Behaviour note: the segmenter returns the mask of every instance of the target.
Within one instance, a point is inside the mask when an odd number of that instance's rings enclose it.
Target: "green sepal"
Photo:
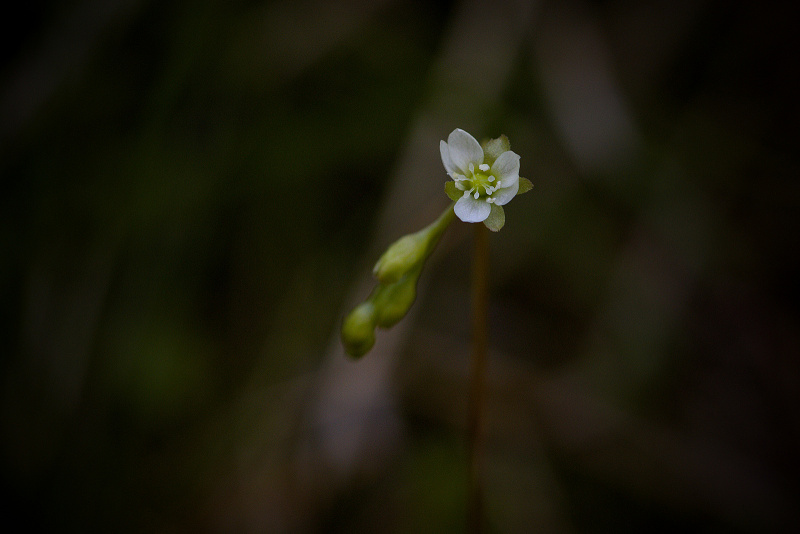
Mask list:
[[[504,134],[499,137],[500,138],[485,140],[481,143],[484,153],[484,162],[491,166],[498,157],[503,153],[510,150],[510,142]]]
[[[456,186],[456,181],[447,181],[445,184],[445,191],[447,195],[451,200],[456,201],[460,199],[463,196],[464,192],[460,190]]]
[[[520,195],[528,192],[534,187],[531,181],[526,178],[519,177],[519,187],[517,195]]]
[[[491,231],[496,232],[500,230],[504,226],[505,222],[505,215],[503,207],[491,203],[491,211],[488,217],[484,222],[485,226]]]

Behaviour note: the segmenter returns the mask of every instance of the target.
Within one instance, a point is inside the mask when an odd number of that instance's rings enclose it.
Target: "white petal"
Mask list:
[[[455,213],[463,222],[482,222],[488,217],[491,211],[491,205],[483,198],[475,200],[472,196],[466,195],[458,200],[454,208]]]
[[[520,156],[511,151],[506,151],[499,156],[492,166],[491,173],[501,181],[503,187],[508,187],[518,180],[519,176],[520,162]]]
[[[460,129],[456,129],[449,135],[448,140],[449,153],[451,160],[455,167],[465,174],[469,168],[469,164],[472,163],[478,167],[483,161],[484,154],[480,145],[476,139],[468,133]]]
[[[517,180],[514,181],[512,185],[508,187],[504,187],[496,191],[492,196],[496,205],[501,206],[507,204],[512,199],[516,196],[519,188],[519,181],[517,176]]]
[[[448,144],[444,141],[440,141],[440,149],[442,162],[449,176],[450,175],[457,170],[456,169],[451,159]]]

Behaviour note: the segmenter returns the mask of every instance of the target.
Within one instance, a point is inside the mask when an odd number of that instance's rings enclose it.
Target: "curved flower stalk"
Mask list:
[[[496,139],[488,140],[481,144],[471,135],[462,129],[456,129],[449,136],[447,142],[440,141],[441,158],[446,171],[453,181],[446,183],[446,192],[451,199],[455,201],[455,213],[462,221],[471,223],[482,222],[492,231],[499,231],[505,223],[505,214],[502,207],[517,195],[529,191],[532,187],[531,181],[519,176],[520,156],[510,150],[510,142],[504,135]]]

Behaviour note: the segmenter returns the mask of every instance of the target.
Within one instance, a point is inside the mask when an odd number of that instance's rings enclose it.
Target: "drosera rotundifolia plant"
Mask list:
[[[488,347],[488,285],[489,265],[488,230],[498,232],[506,224],[504,207],[516,196],[530,191],[533,186],[530,181],[519,176],[520,156],[511,150],[510,143],[505,135],[479,143],[473,136],[461,129],[456,129],[440,145],[441,160],[450,179],[445,184],[445,192],[452,202],[436,220],[417,232],[403,236],[388,247],[375,265],[373,273],[378,283],[366,300],[354,308],[344,320],[341,333],[342,342],[347,353],[355,359],[367,354],[375,343],[375,328],[390,328],[402,319],[415,301],[417,284],[425,262],[436,246],[445,230],[456,217],[467,223],[484,223],[475,225],[471,289],[472,295],[472,349],[468,413],[469,473],[468,529],[473,533],[481,530],[482,502],[479,471],[481,442],[480,426]]]
[[[455,217],[467,223],[481,223],[491,231],[498,232],[506,224],[503,206],[516,196],[527,192],[533,187],[530,181],[519,176],[520,156],[510,150],[510,143],[506,136],[484,141],[481,145],[471,134],[457,128],[449,136],[447,142],[440,141],[441,158],[450,180],[445,183],[445,193],[453,201],[435,221],[417,232],[403,236],[388,247],[375,265],[373,272],[378,284],[367,299],[359,305],[346,317],[342,329],[342,340],[347,353],[354,358],[361,358],[375,345],[375,328],[391,328],[404,317],[416,298],[416,286],[424,264],[446,229]]]

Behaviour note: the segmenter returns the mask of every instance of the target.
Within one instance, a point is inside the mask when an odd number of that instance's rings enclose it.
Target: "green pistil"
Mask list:
[[[476,199],[484,197],[490,197],[492,193],[498,189],[498,184],[495,177],[488,172],[490,168],[487,164],[480,164],[477,170],[473,164],[469,165],[469,177],[462,178],[463,188],[465,195],[471,195]]]
[[[481,189],[483,189],[483,193],[478,196],[487,196],[491,194],[494,190],[492,186],[492,182],[494,182],[495,178],[488,174],[479,171],[473,174],[472,184],[475,189],[480,193]]]

